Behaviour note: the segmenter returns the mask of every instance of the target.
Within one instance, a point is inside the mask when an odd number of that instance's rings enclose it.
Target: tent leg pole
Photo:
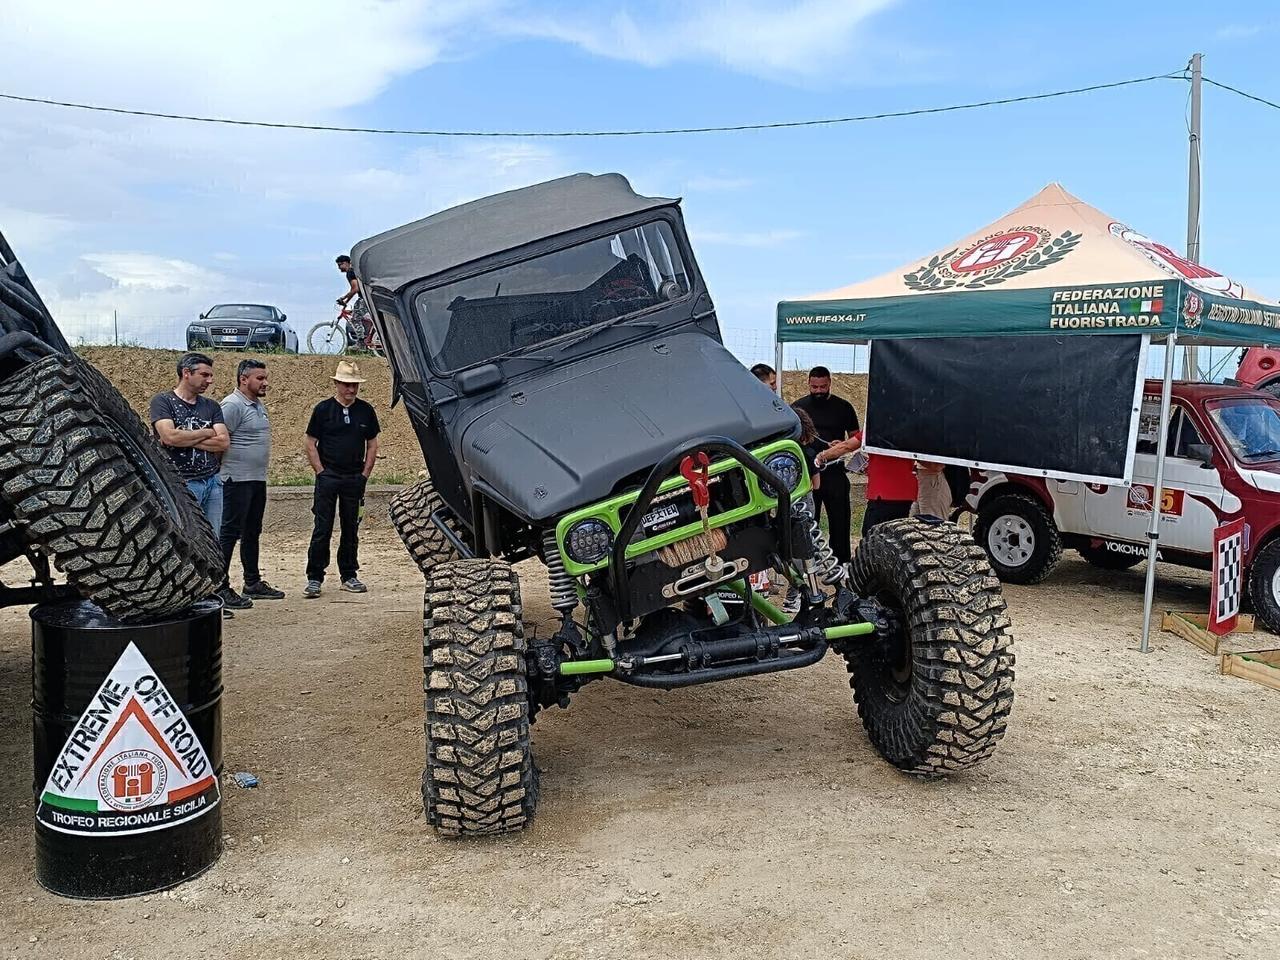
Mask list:
[[[1150,632],[1155,583],[1165,464],[1167,449],[1167,436],[1170,417],[1171,397],[1176,339],[1176,331],[1171,331],[1166,341],[1157,448],[1156,473],[1153,488],[1151,518],[1148,535],[1147,567],[1144,594],[1144,612],[1140,648],[1140,652],[1150,653]]]
[[[777,391],[780,397],[782,393],[784,371],[784,349],[782,340],[775,340],[775,367],[777,383]]]

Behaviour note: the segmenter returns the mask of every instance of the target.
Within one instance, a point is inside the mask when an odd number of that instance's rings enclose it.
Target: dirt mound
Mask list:
[[[335,362],[332,358],[273,354],[265,356],[271,376],[271,391],[268,397],[273,429],[273,446],[269,480],[273,484],[310,483],[312,478],[304,450],[304,433],[313,405],[332,394],[331,376]],[[372,482],[392,484],[410,482],[425,467],[416,438],[402,408],[390,409],[391,376],[387,361],[369,356],[358,361],[367,380],[360,395],[376,407],[382,426],[378,464]],[[77,351],[107,375],[145,420],[151,396],[174,385],[174,369],[181,352],[128,347],[86,347]],[[853,403],[861,418],[865,415],[867,384],[866,374],[833,374],[833,392]],[[234,388],[234,366],[247,354],[215,351],[215,384],[208,395],[219,400]],[[786,371],[783,383],[784,397],[790,402],[807,393],[806,371]]]
[[[304,432],[314,405],[332,394],[333,358],[304,355],[266,354],[271,386],[267,401],[272,420],[273,444],[269,481],[274,484],[311,483],[311,473],[304,450]],[[366,381],[360,395],[376,408],[382,426],[378,463],[372,478],[374,483],[402,483],[413,479],[424,466],[420,450],[406,414],[399,408],[390,410],[391,376],[386,360],[368,356],[358,360]],[[78,351],[110,379],[145,420],[151,396],[173,387],[180,352],[126,347],[87,347]],[[214,351],[215,382],[208,395],[219,400],[234,389],[235,365],[248,354]]]

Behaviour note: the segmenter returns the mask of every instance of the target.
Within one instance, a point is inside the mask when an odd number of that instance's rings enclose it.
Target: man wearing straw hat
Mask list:
[[[356,362],[344,359],[338,362],[333,378],[334,396],[321,402],[314,408],[306,432],[307,455],[316,477],[313,504],[314,526],[307,559],[305,598],[319,598],[330,557],[330,545],[336,511],[340,524],[340,536],[337,561],[342,590],[362,594],[368,589],[358,578],[358,530],[366,482],[375,464],[380,428],[374,407],[357,397],[361,385],[365,381]]]

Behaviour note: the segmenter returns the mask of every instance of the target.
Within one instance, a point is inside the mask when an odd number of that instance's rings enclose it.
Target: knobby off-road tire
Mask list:
[[[967,534],[949,523],[930,524],[914,520],[897,520],[878,525],[861,542],[851,565],[856,590],[878,600],[891,612],[897,628],[889,638],[872,637],[849,648],[846,657],[858,712],[874,747],[890,764],[916,775],[937,776],[971,768],[990,756],[1004,733],[1013,700],[1014,658],[1005,601],[983,551]]]
[[[28,366],[0,384],[0,494],[7,503],[24,539],[47,552],[72,585],[118,619],[133,620],[176,612],[212,594],[222,579],[221,551],[210,524],[146,426],[106,378],[81,358],[54,354]]]
[[[463,559],[437,565],[427,575],[424,610],[424,642],[426,761],[422,790],[427,821],[443,836],[454,837],[512,832],[522,829],[534,816],[538,782],[530,744],[529,694],[519,581],[508,562],[484,559]]]
[[[995,573],[1005,582],[1026,585],[1040,582],[1050,574],[1061,559],[1062,549],[1061,535],[1051,514],[1035,496],[1022,493],[1008,493],[999,496],[981,506],[974,528],[974,538],[985,550]]]
[[[1256,615],[1271,632],[1280,633],[1280,540],[1274,540],[1262,548],[1255,556],[1247,574],[1248,595]]]
[[[391,498],[388,511],[390,519],[410,556],[424,574],[428,573],[438,564],[457,558],[457,550],[431,520],[432,513],[444,506],[429,477],[407,487]]]
[[[1145,555],[1139,555],[1110,552],[1103,546],[1094,546],[1086,544],[1076,548],[1081,556],[1090,564],[1100,569],[1111,570],[1121,570],[1128,569],[1140,563],[1145,559]]]

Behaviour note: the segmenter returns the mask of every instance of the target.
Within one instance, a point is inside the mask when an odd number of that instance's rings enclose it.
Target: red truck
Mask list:
[[[1177,382],[1173,385],[1162,512],[1159,560],[1210,570],[1213,533],[1217,524],[1244,517],[1245,585],[1257,615],[1270,630],[1280,633],[1280,398],[1265,388],[1280,391],[1280,351],[1249,350],[1239,373],[1256,379],[1261,391],[1235,385]],[[1003,581],[1034,584],[1049,575],[1065,548],[1076,549],[1088,562],[1106,569],[1126,569],[1144,560],[1152,505],[1161,383],[1146,382],[1131,486],[1106,485],[975,470],[966,506],[976,513],[974,533]]]

